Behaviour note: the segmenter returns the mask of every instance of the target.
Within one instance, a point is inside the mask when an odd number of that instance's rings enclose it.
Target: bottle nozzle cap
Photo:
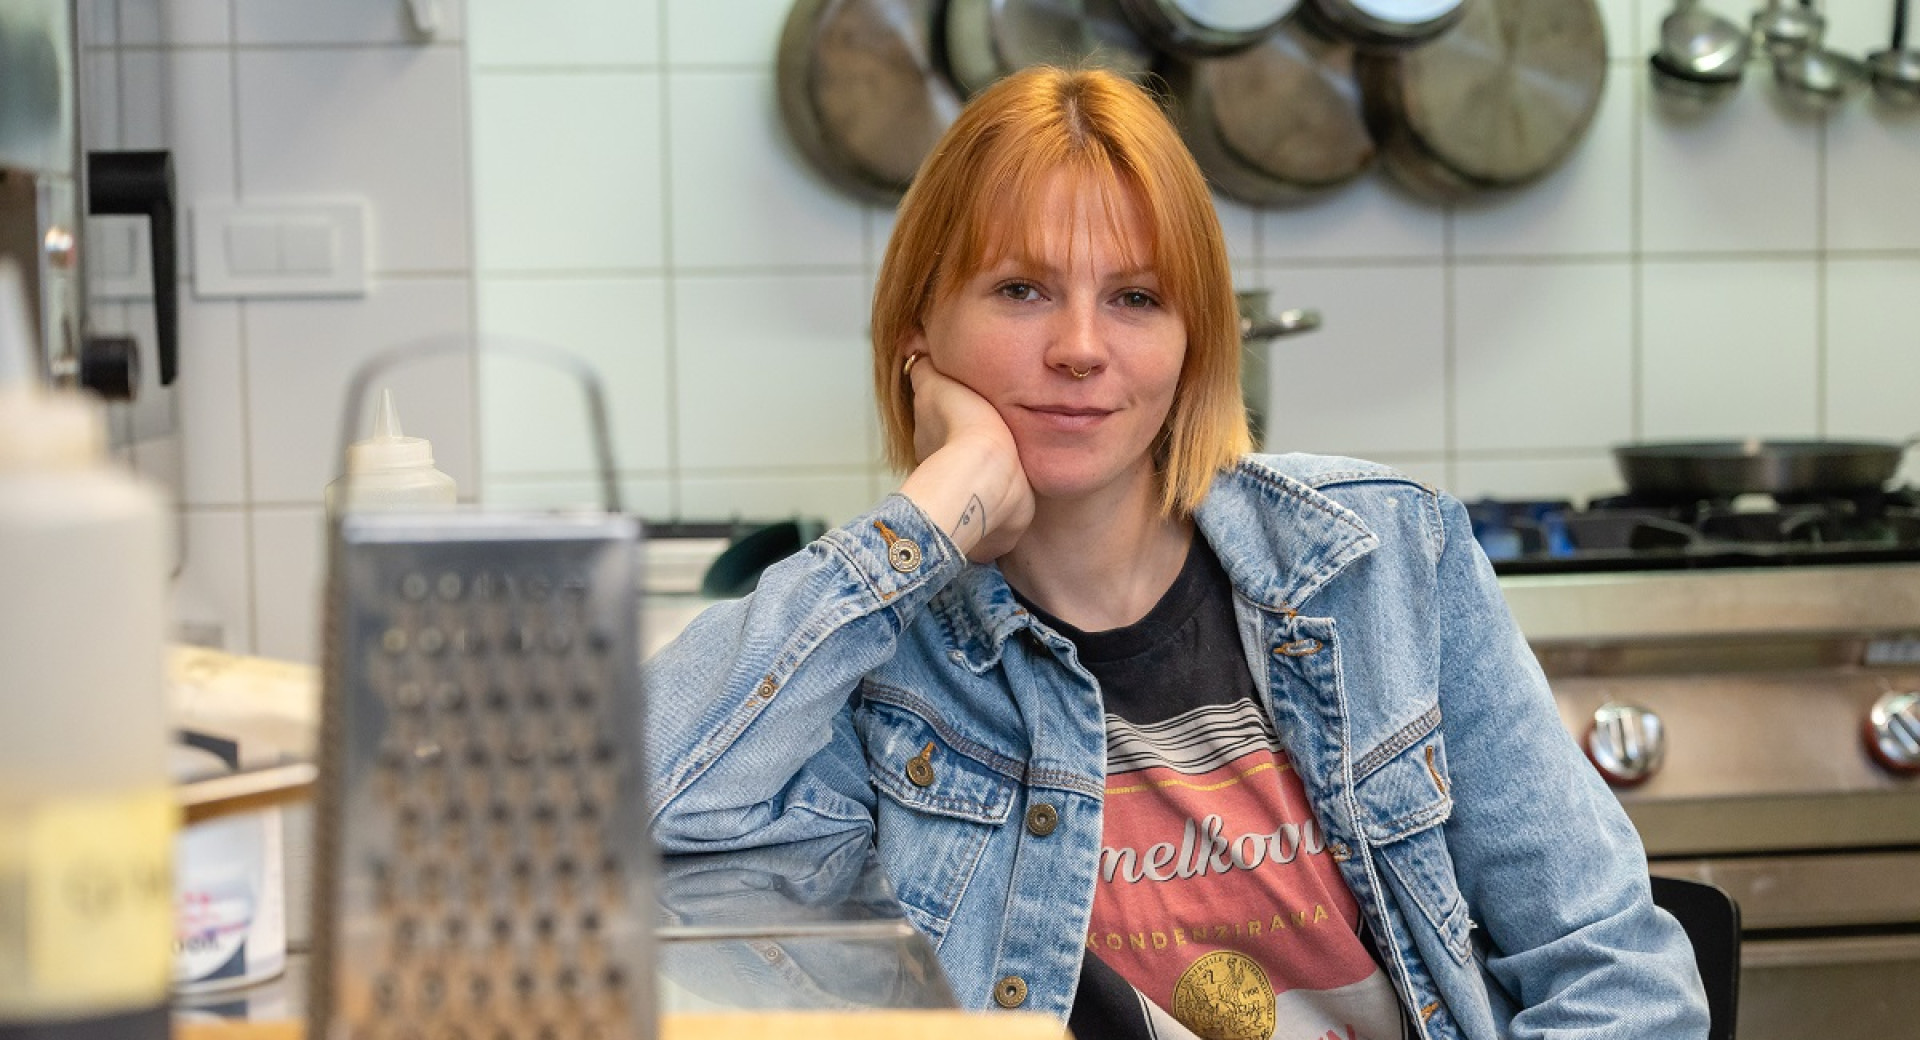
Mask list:
[[[349,473],[364,473],[377,470],[419,467],[431,468],[433,464],[433,456],[430,442],[423,438],[403,436],[391,388],[383,388],[371,436],[367,439],[355,442],[349,446],[347,463]]]

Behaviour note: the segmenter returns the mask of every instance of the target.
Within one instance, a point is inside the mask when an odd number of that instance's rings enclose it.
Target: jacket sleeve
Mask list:
[[[850,711],[861,677],[893,656],[901,635],[936,593],[967,565],[963,555],[911,501],[898,494],[765,571],[752,595],[710,607],[648,662],[644,672],[649,695],[647,739],[653,835],[667,854],[722,851],[796,841],[831,833],[873,829],[874,796]]]
[[[1441,701],[1455,804],[1446,828],[1463,894],[1483,932],[1487,972],[1517,1003],[1512,1038],[1685,1038],[1706,1036],[1706,1004],[1689,942],[1675,920],[1652,904],[1644,848],[1624,810],[1565,730],[1543,673],[1508,608],[1460,503],[1442,495],[1443,538],[1437,563]]]

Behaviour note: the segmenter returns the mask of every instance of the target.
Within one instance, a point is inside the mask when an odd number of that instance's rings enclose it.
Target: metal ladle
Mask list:
[[[1777,84],[1791,104],[1811,112],[1825,112],[1840,104],[1866,81],[1866,67],[1857,60],[1826,47],[1824,43],[1824,20],[1820,20],[1819,27],[1800,50],[1774,58],[1774,76]],[[1814,0],[1802,0],[1803,6],[1812,9]]]
[[[1768,6],[1755,14],[1752,21],[1754,33],[1768,53],[1776,58],[1792,55],[1804,50],[1820,38],[1824,30],[1824,18],[1807,2],[1797,3],[1793,0],[1769,0]]]
[[[1750,55],[1752,36],[1746,29],[1699,6],[1698,0],[1680,0],[1662,22],[1659,47],[1650,60],[1650,72],[1655,87],[1668,97],[1704,105],[1724,98],[1736,88]]]
[[[1907,108],[1920,106],[1920,51],[1908,50],[1905,45],[1908,13],[1908,0],[1895,0],[1892,39],[1889,49],[1870,54],[1866,60],[1875,94],[1882,102],[1895,107]]]

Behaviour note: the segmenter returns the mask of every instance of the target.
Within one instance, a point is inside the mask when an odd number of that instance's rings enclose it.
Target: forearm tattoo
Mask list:
[[[952,533],[956,538],[963,529],[977,525],[983,530],[986,523],[986,511],[978,495],[970,496],[969,502],[957,522]]]

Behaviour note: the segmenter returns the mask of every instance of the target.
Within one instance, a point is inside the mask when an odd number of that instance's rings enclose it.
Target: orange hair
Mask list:
[[[1188,514],[1200,504],[1214,477],[1252,447],[1240,386],[1239,320],[1222,232],[1204,177],[1155,99],[1139,86],[1109,71],[1035,66],[1003,78],[972,100],[926,158],[902,202],[876,285],[871,321],[875,384],[888,462],[904,473],[915,465],[913,410],[908,383],[900,376],[907,346],[934,302],[1001,257],[1033,249],[1041,233],[1036,219],[1052,174],[1062,170],[1104,194],[1110,215],[1120,192],[1132,192],[1150,230],[1150,243],[1125,242],[1128,252],[1148,255],[1168,302],[1186,321],[1187,348],[1173,406],[1156,448],[1164,510]]]

